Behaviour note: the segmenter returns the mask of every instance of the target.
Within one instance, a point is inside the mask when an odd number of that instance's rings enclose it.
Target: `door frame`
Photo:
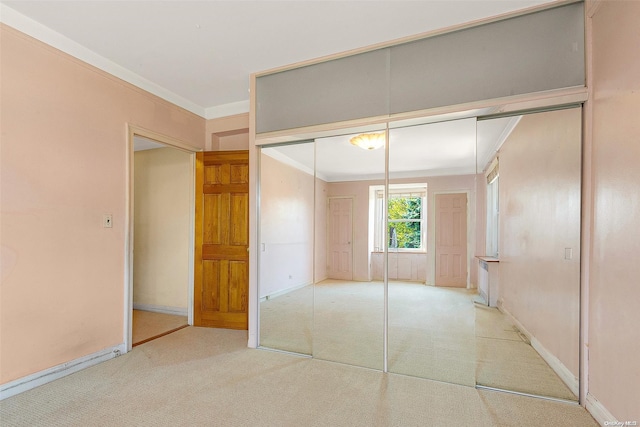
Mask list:
[[[472,208],[475,217],[475,198],[471,200],[471,190],[442,190],[431,192],[429,195],[427,241],[427,248],[428,266],[429,270],[427,278],[427,284],[435,286],[436,246],[436,212],[435,207],[436,195],[449,194],[460,194],[465,193],[467,200],[466,218],[467,226],[467,262],[466,260],[467,268],[466,289],[472,288],[471,279],[471,260],[474,255],[475,241],[475,233],[476,225],[474,221],[471,221],[471,214]]]
[[[126,175],[125,198],[125,222],[124,298],[124,306],[123,337],[124,347],[128,353],[132,348],[133,306],[133,271],[134,227],[134,137],[138,136],[153,140],[168,147],[177,149],[190,154],[189,167],[190,171],[189,206],[190,213],[189,220],[188,290],[187,310],[188,314],[188,324],[193,326],[194,274],[195,228],[195,153],[203,150],[178,139],[165,135],[128,123],[127,124]]]
[[[351,199],[351,281],[354,281],[355,259],[355,233],[354,224],[355,220],[354,215],[354,209],[356,201],[356,195],[347,195],[345,196],[327,196],[326,209],[326,240],[327,244],[326,251],[327,261],[329,261],[329,241],[331,228],[330,227],[331,222],[330,213],[330,203],[331,199]],[[370,271],[370,261],[369,263],[368,262],[369,277],[371,276]]]

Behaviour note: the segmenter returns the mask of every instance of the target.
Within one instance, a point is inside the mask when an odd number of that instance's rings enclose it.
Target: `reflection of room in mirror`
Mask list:
[[[477,121],[473,118],[436,123],[413,121],[409,128],[390,124],[388,149],[363,150],[348,143],[355,132],[320,138],[311,143],[263,148],[260,192],[260,342],[262,346],[311,355],[317,358],[470,386],[478,386],[576,401],[578,376],[580,125],[580,108]],[[384,364],[384,331],[385,280],[387,276],[388,327],[387,360]],[[441,276],[458,268],[462,288],[451,287]],[[439,209],[437,201],[443,198],[461,199],[461,209]],[[490,256],[496,275],[483,275],[478,257]],[[385,159],[388,154],[388,188],[385,184]],[[462,247],[456,252],[446,248],[457,243]],[[571,248],[573,259],[566,259],[567,248]]]
[[[313,143],[262,149],[260,159],[260,205],[259,268],[260,346],[304,354],[311,354],[311,338],[313,307],[314,227],[314,202]],[[302,156],[296,161],[292,158],[296,156]],[[304,164],[310,162],[311,168]]]
[[[478,385],[576,401],[578,393],[580,268],[579,256],[567,257],[566,253],[576,253],[580,251],[581,132],[581,108],[573,108],[478,122],[478,140],[502,127],[506,130],[500,134],[495,158],[485,158],[479,188],[486,189],[487,201],[486,242],[497,240],[498,246],[488,270],[489,308],[478,304]],[[498,226],[491,226],[492,218]],[[477,266],[483,268],[481,259]]]

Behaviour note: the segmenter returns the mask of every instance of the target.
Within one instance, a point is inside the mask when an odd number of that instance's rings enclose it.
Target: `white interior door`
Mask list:
[[[328,277],[332,279],[347,280],[353,280],[353,198],[329,198],[329,211],[328,228],[329,232],[328,247]]]
[[[436,271],[435,286],[460,287],[466,287],[467,277],[467,193],[454,193],[452,194],[438,194],[435,201],[436,219]]]

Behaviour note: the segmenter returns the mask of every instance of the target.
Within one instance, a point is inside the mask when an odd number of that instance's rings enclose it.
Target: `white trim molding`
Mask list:
[[[604,406],[600,401],[591,394],[587,393],[585,406],[587,410],[601,426],[609,425],[611,426],[622,425]]]
[[[509,319],[530,342],[532,346],[545,361],[560,378],[577,398],[579,395],[579,380],[556,356],[542,345],[539,340],[528,331],[504,306],[502,301],[498,301],[498,309],[505,314]]]
[[[71,374],[116,357],[127,352],[124,342],[116,346],[109,347],[99,351],[32,374],[4,384],[0,385],[0,400],[10,397]]]
[[[259,298],[260,302],[262,302],[270,300],[289,293],[303,288],[307,286],[312,286],[314,282],[306,282],[295,286],[278,291],[272,293],[263,297]]]
[[[4,23],[9,26],[65,53],[148,92],[201,117],[205,118],[205,108],[173,92],[168,90],[130,70],[96,53],[63,35],[22,14],[4,4],[0,4],[0,22]]]
[[[124,263],[125,267],[124,282],[124,329],[123,333],[125,344],[126,352],[132,349],[132,332],[133,324],[132,315],[134,306],[133,299],[133,254],[134,230],[133,226],[134,214],[133,209],[134,195],[134,140],[136,136],[142,137],[166,146],[186,152],[190,154],[190,188],[189,248],[188,263],[189,267],[188,278],[188,305],[187,309],[149,305],[147,306],[152,308],[139,308],[148,311],[155,311],[170,314],[184,315],[188,317],[187,324],[193,325],[193,298],[195,238],[195,153],[203,150],[179,139],[131,124],[127,122],[127,145],[126,158],[127,170],[125,195],[126,203],[125,228],[125,258]]]
[[[230,116],[240,114],[244,114],[249,112],[250,108],[250,102],[248,99],[242,101],[234,102],[206,108],[205,111],[204,118],[208,120]]]

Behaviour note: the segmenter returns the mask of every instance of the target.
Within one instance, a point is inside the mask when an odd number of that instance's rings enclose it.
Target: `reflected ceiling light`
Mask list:
[[[384,146],[385,144],[385,132],[379,133],[367,133],[361,134],[351,138],[350,141],[351,144],[359,147],[366,150],[374,150]]]

